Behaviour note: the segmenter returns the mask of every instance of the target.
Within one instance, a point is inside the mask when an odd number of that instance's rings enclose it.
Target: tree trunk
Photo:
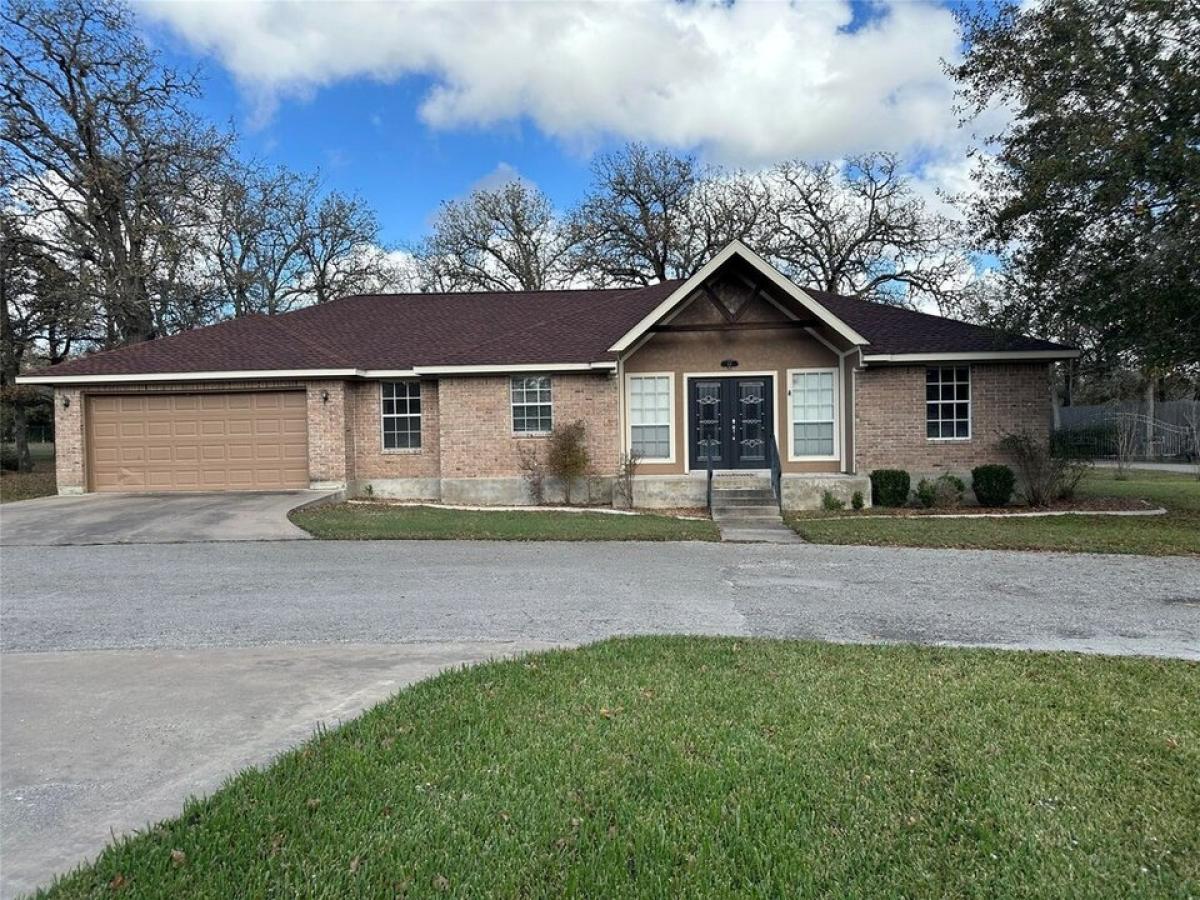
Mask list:
[[[14,439],[17,457],[17,471],[25,473],[30,472],[32,468],[32,459],[29,447],[27,427],[27,411],[24,403],[18,400],[13,405],[13,427]]]

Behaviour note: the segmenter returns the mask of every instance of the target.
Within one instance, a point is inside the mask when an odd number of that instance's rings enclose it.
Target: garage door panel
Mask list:
[[[93,491],[282,489],[308,487],[306,405],[303,391],[191,395],[177,394],[103,396],[87,398],[88,468]]]

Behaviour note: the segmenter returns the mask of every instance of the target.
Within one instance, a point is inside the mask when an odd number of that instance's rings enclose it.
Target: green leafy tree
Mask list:
[[[1009,293],[1008,302],[1021,307],[1016,317],[1041,331],[1086,341],[1099,364],[1135,363],[1149,372],[1195,363],[1200,355],[1200,152],[1200,0],[1046,0],[1042,3],[968,9],[960,18],[967,50],[961,63],[952,67],[967,120],[984,121],[983,113],[1004,107],[1010,113],[1007,126],[985,138],[976,173],[978,191],[971,203],[981,243],[1006,259],[1019,289]]]

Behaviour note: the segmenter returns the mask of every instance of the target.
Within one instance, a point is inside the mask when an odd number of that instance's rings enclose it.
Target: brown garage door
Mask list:
[[[92,491],[185,491],[308,488],[306,409],[304,392],[277,392],[92,396],[87,399],[88,469]]]

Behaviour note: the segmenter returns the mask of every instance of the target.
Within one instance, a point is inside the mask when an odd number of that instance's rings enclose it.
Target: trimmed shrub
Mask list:
[[[838,511],[845,508],[845,501],[834,496],[831,491],[825,490],[822,497],[822,508],[827,511]]]
[[[862,510],[864,507],[864,497],[862,491],[855,491],[852,495],[851,505],[854,510]]]
[[[975,467],[972,471],[972,482],[973,490],[978,501],[983,507],[1003,507],[1009,502],[1015,489],[1016,475],[1009,466],[1001,464],[988,464]]]
[[[7,471],[17,471],[19,468],[19,458],[15,447],[5,447],[0,448],[0,470]]]
[[[877,469],[870,473],[873,503],[874,505],[886,507],[901,507],[907,505],[911,482],[909,474],[905,470],[885,469]]]

